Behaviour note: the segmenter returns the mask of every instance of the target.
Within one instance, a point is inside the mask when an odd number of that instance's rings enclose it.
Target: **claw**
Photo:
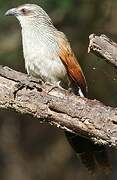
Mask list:
[[[36,86],[37,81],[34,81],[34,83],[31,79],[30,81],[26,79],[24,80],[19,81],[16,85],[15,84],[13,95],[14,93],[14,100],[16,97],[16,95],[18,91],[23,89],[24,88],[32,90],[35,88],[40,92],[42,92],[42,88],[41,88],[38,86]],[[34,79],[34,78],[33,77],[33,79]],[[36,83],[35,84],[35,82],[36,82]]]

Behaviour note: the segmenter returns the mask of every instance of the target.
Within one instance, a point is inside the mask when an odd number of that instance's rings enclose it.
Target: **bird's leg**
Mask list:
[[[48,88],[47,94],[48,94],[53,90],[57,88],[62,89],[63,91],[63,89],[60,85],[60,81],[59,81],[55,84],[53,84],[49,82],[45,82],[45,85],[52,86]]]
[[[42,85],[43,83],[44,82],[39,79],[33,77],[29,75],[28,75],[26,79],[23,79],[18,82],[17,83],[14,88],[14,98],[15,98],[18,91],[23,89],[24,88],[32,90],[35,88],[40,92],[42,92],[42,88],[36,84]]]
[[[44,82],[40,79],[28,74],[28,78],[30,82],[35,83],[42,85],[44,85]]]

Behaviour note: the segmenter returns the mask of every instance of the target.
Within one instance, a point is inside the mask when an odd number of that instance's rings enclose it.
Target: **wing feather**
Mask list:
[[[61,60],[65,66],[69,77],[73,84],[75,84],[76,88],[78,89],[80,87],[82,92],[86,98],[87,94],[88,90],[87,91],[87,86],[85,78],[81,68],[72,50],[71,49],[70,45],[67,39],[63,33],[59,32],[59,36],[58,40],[59,38],[60,53],[59,55]]]

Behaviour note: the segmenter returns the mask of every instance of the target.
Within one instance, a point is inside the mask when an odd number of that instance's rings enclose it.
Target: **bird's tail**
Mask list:
[[[66,131],[65,133],[70,144],[73,148],[75,151],[79,156],[82,162],[89,171],[90,172],[93,174],[97,173],[98,171],[103,173],[107,174],[111,172],[111,167],[108,156],[106,148],[103,146],[102,145],[100,146],[96,144],[95,144],[89,140],[80,136]]]

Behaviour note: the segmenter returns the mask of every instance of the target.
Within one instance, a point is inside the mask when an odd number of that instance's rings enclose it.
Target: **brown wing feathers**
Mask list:
[[[70,77],[71,81],[73,81],[76,86],[79,86],[81,88],[82,92],[85,95],[83,96],[87,96],[87,87],[85,78],[78,62],[75,56],[70,47],[69,43],[66,39],[65,37],[61,37],[63,38],[59,38],[60,42],[61,47],[60,45],[61,50],[59,55],[61,59],[61,60],[65,66],[69,77]]]

